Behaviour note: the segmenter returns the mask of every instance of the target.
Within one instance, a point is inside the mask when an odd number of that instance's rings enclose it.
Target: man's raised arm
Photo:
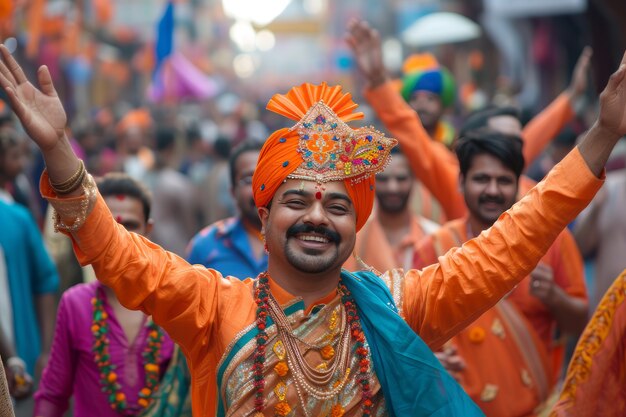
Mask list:
[[[442,144],[431,139],[422,125],[418,115],[393,87],[388,79],[382,58],[379,34],[364,21],[351,21],[348,27],[347,41],[353,51],[357,65],[367,82],[365,97],[392,136],[398,140],[411,166],[412,171],[440,203],[448,219],[460,218],[467,212],[462,196],[458,191],[458,162],[455,155]]]
[[[133,309],[140,309],[154,318],[184,349],[202,344],[194,343],[193,338],[206,336],[216,319],[217,307],[223,287],[219,273],[190,265],[182,259],[165,251],[142,237],[128,232],[115,221],[96,188],[93,179],[84,170],[84,166],[74,153],[65,134],[66,115],[52,82],[48,69],[43,65],[38,71],[39,90],[28,81],[19,65],[4,46],[0,45],[0,84],[7,93],[12,107],[27,133],[40,149],[46,162],[46,171],[42,176],[40,187],[43,196],[48,199],[58,213],[56,225],[72,237],[75,252],[81,264],[92,264],[98,278],[113,289],[124,306]],[[188,330],[195,327],[196,332]]]
[[[580,145],[565,158],[526,196],[503,214],[493,226],[459,248],[452,249],[444,256],[439,258],[439,263],[426,268],[422,271],[411,270],[406,274],[403,304],[404,313],[408,322],[432,348],[436,348],[491,307],[533,270],[537,263],[561,231],[591,200],[600,187],[603,168],[615,144],[626,132],[626,53],[619,68],[612,76],[600,97],[600,113],[597,120]]]

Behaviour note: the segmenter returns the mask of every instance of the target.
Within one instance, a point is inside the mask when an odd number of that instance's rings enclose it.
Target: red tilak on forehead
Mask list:
[[[116,198],[121,201],[125,200],[126,196],[124,195],[119,194],[115,196],[117,197]]]
[[[321,200],[322,198],[322,191],[326,190],[325,189],[324,185],[317,183],[315,187],[316,191],[315,196],[316,199]]]
[[[116,222],[121,224],[123,220],[122,217],[118,215],[118,216],[115,217]]]

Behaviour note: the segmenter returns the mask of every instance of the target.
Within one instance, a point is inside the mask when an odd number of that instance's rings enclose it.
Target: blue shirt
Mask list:
[[[201,264],[208,268],[215,269],[225,276],[229,275],[242,279],[256,276],[267,269],[267,254],[263,255],[261,259],[255,259],[248,235],[240,218],[232,217],[214,223],[204,228],[192,238],[187,251],[187,261],[193,264]]]
[[[0,245],[4,250],[13,314],[13,324],[15,340],[15,347],[17,354],[26,362],[29,372],[33,373],[35,363],[40,353],[41,345],[39,327],[37,318],[35,300],[37,296],[54,293],[58,290],[59,280],[55,265],[45,247],[39,229],[27,209],[17,204],[0,201],[0,219],[2,219],[2,229],[0,233]]]

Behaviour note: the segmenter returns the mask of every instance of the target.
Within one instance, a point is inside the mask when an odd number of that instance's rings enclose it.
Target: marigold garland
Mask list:
[[[109,349],[110,342],[108,336],[109,330],[108,315],[104,310],[104,304],[101,294],[91,299],[93,307],[93,323],[91,329],[94,339],[92,350],[96,364],[100,373],[100,383],[110,405],[112,409],[124,415],[136,415],[136,408],[131,412],[125,395],[122,391],[115,368],[111,361]],[[151,395],[157,390],[159,383],[161,351],[163,335],[159,327],[152,320],[148,326],[148,341],[146,347],[142,353],[145,373],[145,380],[144,387],[140,390],[137,404],[138,408],[146,408],[152,400]]]

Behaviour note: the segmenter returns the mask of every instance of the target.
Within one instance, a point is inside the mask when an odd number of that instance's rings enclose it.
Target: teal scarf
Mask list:
[[[374,365],[374,369],[382,387],[388,411],[391,417],[426,417],[461,416],[465,417],[484,416],[482,412],[461,387],[445,370],[425,343],[408,325],[399,315],[393,299],[387,287],[381,279],[371,272],[359,272],[353,273],[342,271],[342,280],[351,293],[357,305],[362,327],[369,345]]]

